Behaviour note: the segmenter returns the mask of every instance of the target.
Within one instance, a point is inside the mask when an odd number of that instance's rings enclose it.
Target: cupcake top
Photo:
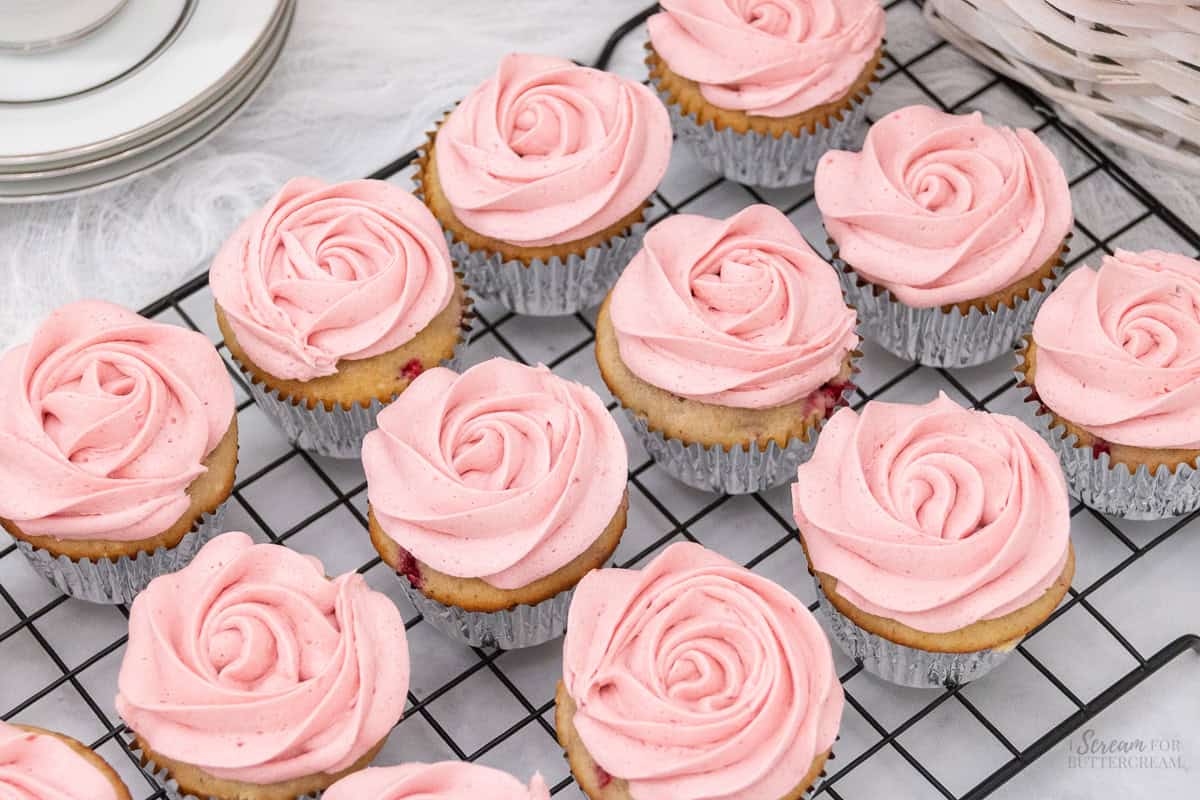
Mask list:
[[[535,775],[528,787],[507,773],[468,762],[442,762],[434,764],[412,763],[394,767],[372,768],[346,776],[323,793],[324,800],[484,800],[549,800],[550,794],[541,775]]]
[[[813,568],[837,579],[837,593],[860,609],[928,633],[946,633],[1010,613],[1036,600],[1061,576],[1069,556],[1069,504],[1064,477],[1054,452],[1031,430],[1014,417],[964,409],[943,394],[925,406],[870,401],[860,413],[843,408],[826,423],[812,460],[800,466],[793,494],[795,516]]]
[[[476,233],[520,246],[537,247],[581,240],[607,229],[637,210],[649,198],[666,171],[673,137],[666,108],[648,87],[608,72],[578,66],[562,58],[512,53],[502,60],[498,72],[465,98],[443,123],[436,135],[436,164],[441,188],[459,220]]]
[[[1070,232],[1073,219],[1068,181],[1054,156],[1031,130],[988,127],[980,113],[953,116],[925,106],[913,106],[894,111],[871,126],[862,152],[829,151],[818,164],[814,188],[826,228],[847,264],[868,281],[889,289],[900,302],[918,309],[984,298],[1033,274],[1052,260]]]
[[[216,778],[267,785],[321,773],[335,773],[353,766],[381,742],[403,714],[410,672],[404,624],[396,605],[384,594],[371,590],[362,576],[352,572],[330,580],[319,560],[276,545],[256,545],[245,533],[227,533],[209,542],[184,570],[156,578],[131,606],[128,644],[119,675],[116,708],[130,729],[150,748],[165,757],[198,767]]]
[[[648,20],[651,43],[673,72],[699,83],[703,98],[716,107],[770,117],[783,117],[802,113],[843,98],[881,47],[885,28],[885,14],[877,0],[662,0],[662,11]]]
[[[0,722],[0,796],[6,800],[121,800],[129,796],[124,793],[119,794],[110,777],[82,755],[76,752],[63,740],[56,736],[28,730]]]
[[[117,305],[86,300],[57,309],[41,325],[31,341],[0,356],[0,517],[15,522],[24,533],[61,539],[127,541],[150,538],[170,528],[191,506],[185,489],[207,469],[202,463],[221,441],[234,421],[233,388],[220,356],[203,335],[176,326],[152,322]]]
[[[545,366],[530,367],[497,357],[458,374],[442,367],[428,370],[378,416],[379,428],[366,436],[362,455],[372,512],[383,531],[417,559],[443,573],[460,578],[479,578],[501,590],[517,589],[551,574],[583,554],[599,537],[618,510],[626,491],[628,465],[625,443],[613,419],[598,396],[588,387],[555,376]]]
[[[808,773],[815,758],[833,746],[845,701],[834,667],[829,642],[817,622],[798,599],[778,585],[696,544],[673,544],[641,570],[606,569],[590,572],[575,590],[564,648],[564,686],[577,707],[573,721],[580,738],[597,765],[610,775],[629,781],[630,796],[647,800],[772,800],[790,795]]]
[[[1138,253],[1120,251],[1105,257],[1099,270],[1084,267],[1074,271],[1044,303],[1035,322],[1032,336],[1037,346],[1035,382],[1039,399],[1056,413],[1109,442],[1147,448],[1200,449],[1200,262],[1185,256],[1157,251]]]
[[[754,205],[723,221],[694,215],[675,215],[654,226],[645,237],[644,248],[635,256],[612,291],[610,313],[622,360],[640,379],[676,395],[711,404],[747,408],[779,406],[803,399],[839,374],[849,353],[858,345],[855,312],[845,305],[836,272],[812,250],[790,221],[773,206]]]
[[[361,180],[329,185],[314,178],[290,180],[266,206],[249,217],[223,246],[211,266],[211,289],[246,355],[263,370],[281,379],[305,381],[336,373],[339,360],[359,360],[389,352],[409,342],[449,304],[456,282],[442,229],[427,208],[407,191],[383,181]]]

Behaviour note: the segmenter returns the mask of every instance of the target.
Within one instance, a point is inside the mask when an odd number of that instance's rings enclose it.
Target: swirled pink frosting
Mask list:
[[[547,786],[540,775],[535,775],[528,787],[507,773],[467,762],[442,762],[433,764],[412,763],[394,767],[374,768],[355,773],[337,782],[323,794],[324,800],[549,800],[550,796]]]
[[[778,585],[696,544],[673,544],[640,571],[606,569],[592,572],[581,581],[573,598],[564,649],[564,685],[577,707],[573,725],[594,761],[610,775],[628,780],[630,795],[638,800],[775,800],[789,795],[809,772],[816,756],[833,746],[845,701],[825,633],[798,599]]]
[[[479,234],[522,246],[536,247],[583,239],[616,224],[647,200],[665,173],[673,140],[667,110],[650,89],[608,72],[577,66],[562,58],[511,53],[502,60],[497,74],[471,93],[444,122],[436,136],[436,163],[441,188],[460,221]]]
[[[410,673],[405,628],[399,611],[386,595],[372,590],[356,572],[328,580],[320,560],[277,545],[257,545],[244,533],[227,533],[209,542],[184,570],[155,579],[131,606],[129,641],[119,675],[116,708],[128,726],[159,754],[200,768],[218,778],[262,785],[348,769],[380,742],[403,715]]]
[[[979,113],[955,116],[924,106],[911,106],[893,112],[872,125],[862,152],[830,151],[819,161],[814,187],[827,232],[836,242],[842,258],[868,281],[888,288],[901,302],[913,307],[930,307],[983,298],[1036,272],[1050,260],[1069,234],[1073,220],[1068,183],[1055,157],[1031,130],[988,127]]]
[[[858,344],[855,312],[846,306],[834,269],[815,254],[790,221],[772,206],[754,205],[723,221],[692,215],[675,215],[654,226],[613,290],[610,312],[622,360],[642,380],[680,396],[717,405],[758,408],[787,404],[805,398],[841,372],[846,357]]]
[[[1069,503],[1064,479],[1056,456],[1040,437],[1014,417],[964,409],[943,394],[925,406],[871,401],[860,413],[843,408],[827,422],[812,460],[800,466],[793,494],[795,516],[813,567],[838,579],[837,593],[860,609],[929,633],[946,633],[1017,610],[1040,597],[1062,574],[1069,554]]]
[[[175,326],[152,322],[126,309],[105,302],[83,301],[57,309],[40,325],[31,342],[8,351],[0,360],[0,517],[15,522],[24,533],[67,539],[130,541],[153,537],[169,529],[190,507],[186,488],[206,470],[202,463],[221,441],[234,419],[233,385],[218,354],[203,335]]]
[[[424,204],[398,186],[371,179],[330,185],[313,178],[297,178],[289,181],[265,207],[248,218],[218,252],[210,271],[210,288],[247,356],[262,369],[279,378],[304,381],[336,373],[338,360],[359,360],[389,352],[409,342],[448,305],[456,283],[448,250],[439,225]]]
[[[673,72],[699,83],[702,96],[714,106],[763,116],[780,117],[798,114],[841,98],[851,88],[882,44],[886,18],[878,0],[662,0],[662,11],[648,20],[651,43]]]
[[[1098,272],[1086,267],[1074,271],[1046,301],[1034,324],[1033,337],[1037,347],[1036,389],[1041,401],[1055,412],[1109,442],[1148,448],[1200,449],[1200,262],[1185,256],[1157,251],[1138,253],[1120,251],[1105,257]]]
[[[0,797],[4,800],[118,800],[118,795],[109,778],[65,743],[54,736],[34,733],[0,722]]]
[[[496,357],[459,374],[441,367],[425,372],[379,416],[379,427],[364,440],[363,459],[371,508],[382,530],[415,558],[441,572],[461,578],[479,578],[500,589],[521,588],[564,567],[587,550],[604,531],[622,503],[627,481],[627,453],[623,438],[600,398],[590,388],[558,377],[542,366],[530,367]]]

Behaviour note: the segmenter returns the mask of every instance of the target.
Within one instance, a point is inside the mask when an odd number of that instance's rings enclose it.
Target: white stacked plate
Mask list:
[[[0,0],[0,203],[50,199],[107,186],[175,159],[220,128],[254,95],[275,62],[290,29],[295,0]]]

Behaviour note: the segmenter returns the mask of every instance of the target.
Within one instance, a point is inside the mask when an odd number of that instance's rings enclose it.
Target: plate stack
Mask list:
[[[103,187],[173,160],[220,128],[253,96],[276,61],[290,28],[295,0],[0,0],[0,203],[57,198],[85,190]]]

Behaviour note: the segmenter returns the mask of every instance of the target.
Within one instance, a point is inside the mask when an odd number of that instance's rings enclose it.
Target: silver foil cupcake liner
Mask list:
[[[361,455],[362,442],[366,434],[377,427],[377,416],[388,405],[376,399],[366,406],[354,405],[348,409],[337,406],[330,410],[319,404],[310,409],[283,396],[281,392],[258,382],[243,368],[250,394],[258,407],[283,431],[289,441],[301,449],[318,455],[346,459],[358,459]],[[466,346],[465,338],[456,348],[453,358],[442,362],[442,366],[457,370]]]
[[[967,367],[979,365],[1010,353],[1024,334],[1031,328],[1039,308],[1063,276],[1064,268],[1059,264],[1040,290],[1029,292],[1029,299],[1016,298],[1012,308],[1002,304],[996,311],[984,312],[972,307],[966,315],[954,308],[944,312],[940,307],[914,308],[901,303],[889,292],[862,281],[853,270],[838,254],[835,247],[832,259],[848,304],[856,308],[862,335],[898,357],[933,367]]]
[[[17,541],[17,546],[35,570],[65,594],[74,598],[100,604],[128,604],[156,577],[180,570],[190,562],[202,546],[221,532],[225,506],[221,504],[215,511],[202,515],[194,528],[174,547],[160,547],[152,553],[141,553],[133,558],[123,556],[116,560],[103,559],[87,559],[73,560],[66,556],[56,556],[27,542]]]
[[[528,266],[522,260],[505,260],[501,254],[472,248],[447,231],[446,236],[452,258],[464,277],[465,282],[479,297],[496,301],[518,314],[541,316],[565,315],[590,308],[602,302],[634,255],[640,250],[647,224],[640,222],[632,226],[627,234],[616,236],[597,246],[588,249],[583,255],[555,256],[548,260],[535,259]]]
[[[1123,463],[1114,463],[1107,452],[1096,455],[1091,447],[1076,447],[1077,435],[1068,433],[1062,424],[1054,424],[1051,413],[1039,414],[1040,404],[1035,400],[1028,400],[1021,404],[1020,414],[1023,420],[1047,442],[1060,460],[1070,494],[1097,511],[1131,520],[1156,520],[1186,515],[1200,508],[1200,471],[1187,464],[1178,465],[1173,473],[1165,464],[1152,473],[1146,465],[1139,465],[1135,471]]]
[[[818,599],[817,617],[821,620],[831,638],[847,656],[862,663],[864,669],[884,680],[906,687],[936,689],[950,688],[978,679],[989,672],[1009,657],[1020,640],[1016,640],[1002,648],[988,649],[970,653],[950,653],[926,651],[901,645],[865,630],[838,611],[826,597],[819,580],[815,579]]]
[[[679,140],[687,144],[704,167],[733,181],[749,185],[774,188],[802,185],[812,182],[819,159],[829,150],[859,150],[867,132],[866,105],[864,101],[854,101],[850,107],[816,128],[813,133],[787,134],[777,137],[752,131],[739,133],[729,128],[717,130],[712,120],[701,126],[695,113],[684,114],[679,104],[672,101],[669,93],[658,89],[657,82],[652,81],[668,109],[673,129]]]
[[[507,610],[494,612],[474,612],[443,604],[426,596],[412,585],[406,577],[397,575],[403,590],[424,619],[451,638],[474,647],[491,647],[508,650],[537,646],[563,636],[566,630],[568,613],[575,588],[562,592],[535,605],[519,605]]]
[[[156,764],[153,760],[148,758],[142,750],[134,745],[133,752],[143,763],[143,770],[152,776],[163,788],[164,797],[170,800],[231,800],[227,798],[218,798],[211,796],[199,797],[195,795],[183,793],[178,784],[167,769]],[[294,800],[319,800],[321,793],[298,796]]]
[[[795,480],[798,465],[808,461],[816,449],[820,426],[808,429],[808,442],[795,437],[783,448],[772,440],[764,451],[755,441],[744,447],[732,447],[727,451],[721,445],[706,446],[699,443],[685,444],[682,440],[666,437],[661,431],[651,430],[646,419],[633,409],[625,407],[625,412],[645,448],[657,464],[673,477],[686,485],[705,491],[733,494],[747,494],[770,489]],[[852,387],[847,385],[837,403],[847,400]]]
[[[729,494],[747,494],[769,489],[795,480],[797,467],[810,459],[815,450],[818,434],[811,430],[808,442],[795,438],[782,448],[773,440],[764,451],[755,441],[747,447],[733,447],[726,451],[721,445],[707,446],[697,443],[685,445],[681,440],[665,437],[661,432],[650,430],[647,421],[630,408],[625,411],[647,451],[658,465],[674,478],[692,487],[705,491]]]

